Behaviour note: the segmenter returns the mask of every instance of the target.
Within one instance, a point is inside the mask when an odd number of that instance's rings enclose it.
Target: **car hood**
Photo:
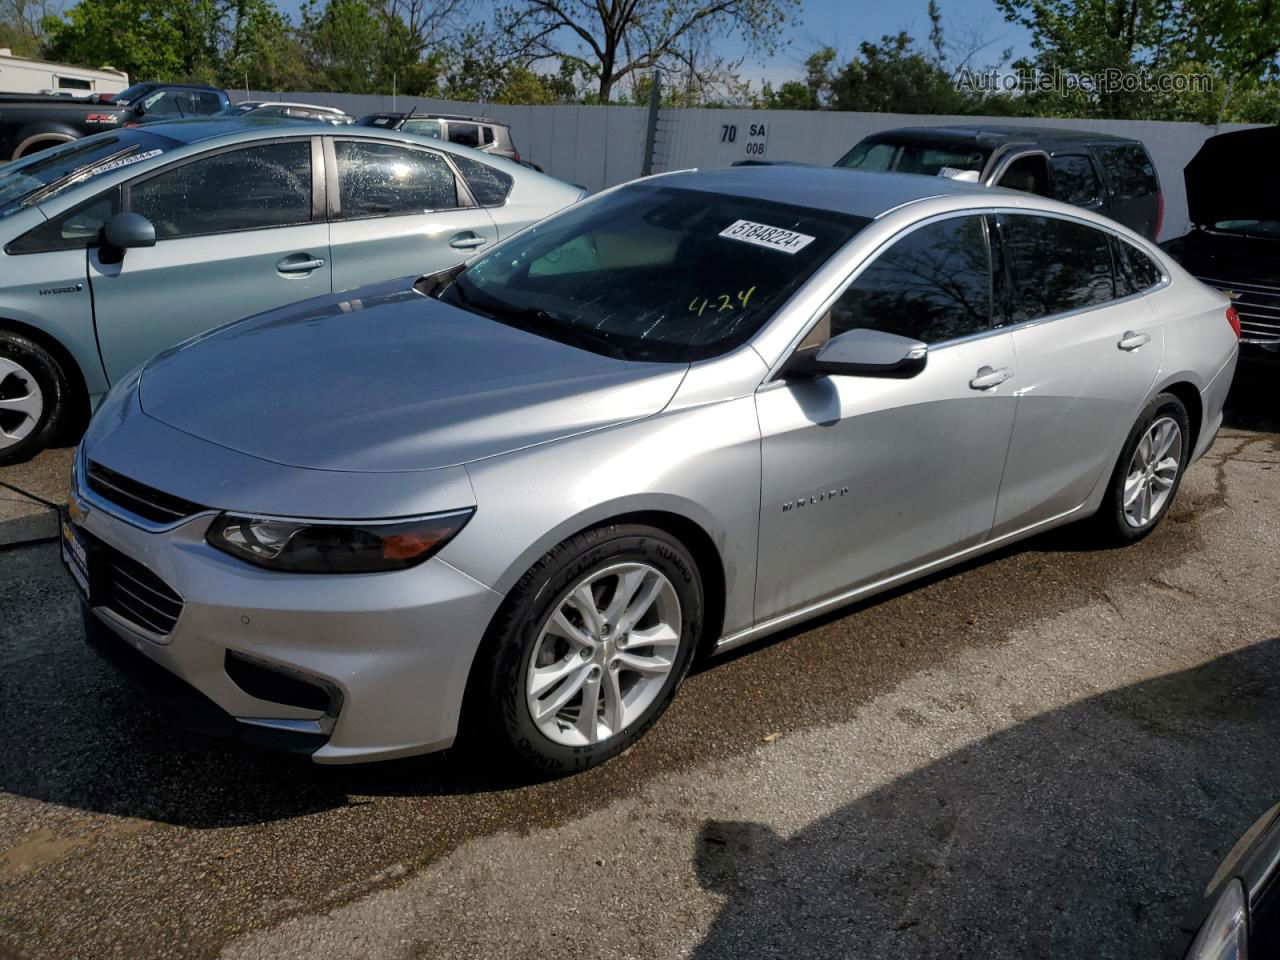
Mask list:
[[[654,414],[667,406],[688,365],[626,362],[600,355],[525,332],[422,296],[407,280],[304,302],[239,321],[158,355],[144,368],[138,391],[143,413],[181,431],[249,455],[292,466],[347,471],[414,471],[460,464]]]
[[[1265,127],[1232,132],[1208,138],[1183,170],[1189,216],[1192,224],[1203,225],[1234,219],[1280,220],[1280,193],[1274,189],[1274,159],[1280,147],[1280,127]]]

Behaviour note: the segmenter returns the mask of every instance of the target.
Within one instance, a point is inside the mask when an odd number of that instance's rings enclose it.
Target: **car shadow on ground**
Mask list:
[[[1088,698],[1017,724],[889,784],[784,839],[762,824],[708,821],[701,830],[694,853],[700,883],[728,900],[694,958],[966,957],[983,958],[1181,956],[1200,892],[1233,842],[1280,796],[1280,709],[1280,638],[1273,638],[1198,667]]]

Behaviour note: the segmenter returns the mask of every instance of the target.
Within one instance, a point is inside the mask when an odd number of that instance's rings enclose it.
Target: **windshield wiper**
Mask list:
[[[25,207],[39,202],[74,182],[92,168],[115,160],[128,154],[136,149],[136,145],[130,145],[116,152],[82,165],[62,177],[58,178],[26,195],[21,199],[20,204]]]
[[[508,324],[522,330],[623,360],[629,359],[624,350],[608,336],[576,325],[539,308],[521,308],[485,298],[488,303],[479,303],[466,293],[459,277],[455,277],[452,283],[438,295],[438,299],[485,317]]]

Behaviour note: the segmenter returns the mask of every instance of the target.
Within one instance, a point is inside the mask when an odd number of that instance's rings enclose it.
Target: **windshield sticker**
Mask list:
[[[978,178],[977,171],[968,170],[947,166],[941,166],[938,171],[938,176],[948,178],[955,179],[966,182],[977,182]]]
[[[141,153],[115,159],[92,168],[87,172],[86,177],[95,177],[104,173],[158,156],[164,151],[160,149],[154,149]]]
[[[817,238],[782,228],[740,219],[720,232],[719,236],[791,254],[797,253]]]

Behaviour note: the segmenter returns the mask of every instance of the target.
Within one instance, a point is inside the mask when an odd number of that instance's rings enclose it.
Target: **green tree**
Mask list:
[[[691,78],[714,85],[723,81],[727,60],[708,54],[708,40],[735,37],[743,41],[750,52],[773,52],[783,24],[797,12],[800,0],[512,0],[499,8],[495,19],[498,36],[505,40],[507,53],[528,66],[541,62],[557,62],[567,57],[588,65],[586,73],[595,78],[597,103],[610,103],[620,83],[658,68],[670,76],[685,76],[682,86],[688,89]]]

